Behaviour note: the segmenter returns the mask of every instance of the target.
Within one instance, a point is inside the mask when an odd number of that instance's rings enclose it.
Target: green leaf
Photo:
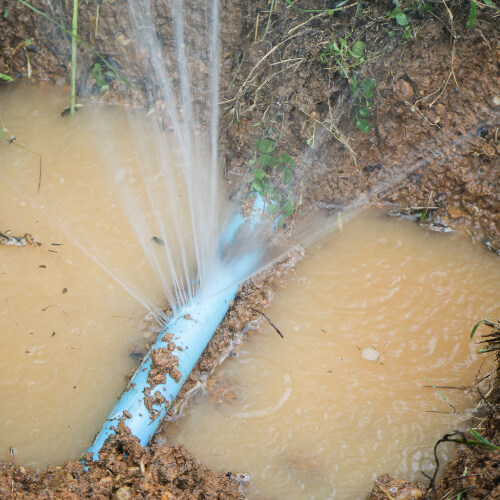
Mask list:
[[[288,168],[284,168],[283,173],[283,181],[285,185],[290,183],[293,179],[293,174],[292,170]]]
[[[275,163],[275,161],[274,157],[268,154],[264,154],[260,155],[258,160],[261,166],[264,167],[274,167]]]
[[[283,205],[282,209],[282,213],[284,217],[287,217],[293,214],[295,209],[294,206],[294,202],[293,200],[289,200]]]
[[[474,26],[476,18],[477,12],[477,5],[475,2],[471,1],[470,3],[470,7],[469,16],[465,26],[466,26],[466,29],[470,29]]]
[[[400,11],[396,13],[396,19],[397,23],[401,26],[406,26],[408,23],[407,16],[402,12]]]
[[[359,115],[363,117],[367,117],[370,116],[371,112],[370,109],[366,108],[360,108],[358,111]]]
[[[351,86],[351,90],[352,90],[353,97],[356,97],[358,92],[358,81],[354,78],[353,78]]]
[[[480,325],[484,324],[488,326],[493,327],[494,325],[494,323],[488,319],[481,319],[475,323],[471,331],[470,338],[471,339],[472,339],[476,331]]]
[[[281,163],[288,164],[291,168],[295,169],[296,167],[296,163],[294,159],[291,156],[286,153],[281,153],[279,158],[279,162]]]
[[[476,438],[478,442],[482,444],[482,445],[492,449],[493,450],[500,450],[500,446],[498,446],[492,443],[481,435],[474,429],[470,428],[472,429],[469,429],[470,433]]]
[[[14,79],[14,78],[8,75],[1,73],[0,74],[0,79],[8,82],[12,82]]]
[[[266,211],[271,215],[277,213],[280,209],[279,205],[274,204],[272,203],[268,203],[266,207]]]
[[[358,119],[356,122],[356,127],[363,133],[367,133],[371,131],[371,126],[366,120],[362,119]]]
[[[256,144],[256,148],[259,152],[264,153],[270,153],[274,151],[276,147],[276,146],[275,142],[269,139],[265,138],[260,138],[262,139],[257,139]]]
[[[373,97],[375,88],[375,83],[374,79],[366,78],[361,81],[360,86],[361,93],[366,99],[370,99]]]
[[[264,170],[260,169],[254,169],[253,172],[255,181],[256,180],[263,180],[266,174]]]
[[[30,38],[28,38],[24,40],[25,45],[28,46],[32,44],[32,39]]]
[[[6,7],[3,12],[3,17],[4,19],[8,17],[9,13],[8,9]]]
[[[353,57],[357,58],[361,58],[364,54],[366,48],[366,44],[362,41],[358,40],[353,44],[350,52]]]
[[[259,180],[254,180],[252,183],[252,188],[253,190],[258,192],[261,196],[265,196],[265,186],[263,182]]]
[[[95,63],[92,69],[91,73],[93,77],[96,81],[102,79],[102,68],[100,64],[99,63]]]
[[[253,158],[249,160],[249,164],[252,168],[256,163],[256,158]]]
[[[430,5],[426,4],[424,4],[422,8],[422,10],[429,13],[432,12],[432,7]],[[487,1],[489,0],[485,0]]]

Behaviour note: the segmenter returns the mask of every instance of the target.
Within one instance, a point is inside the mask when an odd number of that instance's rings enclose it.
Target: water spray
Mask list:
[[[261,250],[249,250],[233,265],[224,265],[222,255],[223,250],[231,245],[237,233],[246,222],[254,231],[265,202],[256,194],[253,211],[247,219],[239,213],[235,215],[220,237],[218,261],[214,264],[216,271],[216,289],[201,289],[194,299],[170,320],[159,334],[155,342],[128,384],[124,392],[106,420],[87,452],[91,453],[94,460],[99,460],[99,454],[107,439],[118,431],[119,425],[123,424],[129,428],[132,436],[137,437],[141,445],[147,445],[159,426],[167,412],[225,315],[237,293],[241,279],[251,275],[258,265],[261,257]]]

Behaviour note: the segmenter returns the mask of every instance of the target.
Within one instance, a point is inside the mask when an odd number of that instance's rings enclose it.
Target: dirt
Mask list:
[[[430,13],[404,2],[407,26],[396,23],[393,1],[361,2],[364,11],[360,12],[355,1],[334,12],[305,12],[290,8],[285,1],[275,1],[270,17],[270,4],[265,0],[246,2],[223,0],[221,7],[221,76],[222,108],[221,137],[225,172],[230,182],[253,179],[249,159],[257,157],[256,140],[267,137],[298,162],[288,189],[296,193],[294,220],[318,208],[333,216],[339,209],[369,202],[411,215],[432,229],[465,231],[474,242],[497,254],[500,248],[500,170],[499,13],[492,8],[480,7],[473,28],[466,28],[470,5],[469,1],[429,2]],[[0,491],[2,498],[241,498],[240,484],[231,475],[215,474],[203,466],[182,447],[168,448],[155,438],[149,448],[140,447],[123,427],[119,435],[109,443],[101,460],[84,468],[78,461],[40,473],[5,463],[1,464]],[[63,86],[69,85],[69,37],[18,2],[2,0],[0,4],[0,73],[16,78],[31,78]],[[123,2],[99,2],[90,0],[81,5],[79,33],[134,83],[133,89],[113,77],[104,98],[111,102],[139,104],[161,108],[161,103],[147,101],[152,94],[141,73],[141,59],[128,39]],[[379,477],[369,498],[456,498],[500,498],[499,454],[485,446],[459,446],[457,459],[450,463],[433,489],[386,476]],[[228,313],[169,411],[170,417],[179,412],[203,373],[211,373],[225,356],[232,354],[243,334],[252,334],[248,326],[264,320],[260,313],[272,297],[274,280],[289,269],[284,263],[243,286]],[[499,446],[499,393],[496,389],[480,403],[481,419],[475,422],[481,434]],[[376,87],[365,119],[371,129],[367,134],[356,128],[363,102],[353,96],[352,84],[373,78]],[[79,55],[78,77],[80,93],[102,96],[91,73],[96,57],[87,50]],[[355,41],[365,42],[364,61],[347,54],[335,57],[328,53],[328,41],[346,39],[351,50]],[[154,3],[160,37],[167,49],[173,47],[167,19],[158,0]],[[64,1],[51,10],[46,0],[36,4],[69,28],[71,15]],[[170,352],[156,355],[159,377],[164,363],[172,361]],[[318,10],[318,2],[306,0],[297,2],[302,10]],[[215,397],[234,397],[224,386],[218,386]],[[197,61],[193,71],[203,80],[203,65]],[[199,16],[196,2],[187,7],[189,15]],[[329,10],[339,2],[328,2]]]
[[[122,424],[117,435],[110,439],[101,453],[101,460],[97,462],[88,461],[85,465],[80,462],[70,462],[61,467],[48,467],[42,474],[5,463],[0,464],[0,498],[11,498],[80,499],[84,498],[124,500],[150,498],[161,499],[222,498],[236,499],[244,497],[239,491],[240,484],[237,480],[225,474],[215,474],[202,465],[181,446],[167,448],[153,445],[146,448],[138,444],[137,438],[130,437],[128,429]]]

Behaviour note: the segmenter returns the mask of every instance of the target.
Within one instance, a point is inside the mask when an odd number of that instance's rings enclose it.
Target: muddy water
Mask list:
[[[9,446],[15,449],[16,463],[41,467],[49,463],[56,465],[67,459],[76,458],[88,445],[125,385],[125,375],[139,362],[130,353],[144,345],[145,334],[140,327],[146,309],[91,259],[96,256],[139,298],[153,303],[162,297],[161,289],[135,235],[125,217],[114,189],[110,187],[104,173],[111,159],[104,154],[111,142],[123,163],[133,168],[135,155],[125,111],[117,109],[99,109],[99,129],[93,112],[82,108],[72,121],[59,115],[67,104],[66,92],[23,86],[0,93],[2,123],[17,139],[18,148],[3,141],[0,145],[0,232],[10,231],[19,237],[29,232],[40,245],[22,247],[0,245],[0,395],[0,458],[9,459]],[[42,177],[38,194],[39,164],[39,154],[42,159]],[[146,244],[157,245],[151,238],[151,233]],[[81,251],[75,240],[88,252]]]
[[[183,442],[199,459],[216,469],[250,474],[249,498],[317,498],[364,499],[376,474],[386,473],[423,480],[420,470],[433,471],[432,446],[439,435],[466,424],[466,415],[474,403],[474,395],[459,389],[442,390],[458,411],[456,415],[423,377],[438,386],[459,386],[472,384],[481,365],[468,338],[472,324],[488,310],[492,317],[499,316],[500,270],[498,259],[459,235],[444,235],[425,231],[412,222],[385,218],[372,214],[356,218],[320,246],[308,248],[294,275],[289,278],[266,313],[285,335],[282,340],[266,322],[245,339],[236,357],[226,360],[204,392],[189,405],[182,420],[168,425],[167,442]],[[365,348],[373,348],[381,355],[378,363],[361,358]]]

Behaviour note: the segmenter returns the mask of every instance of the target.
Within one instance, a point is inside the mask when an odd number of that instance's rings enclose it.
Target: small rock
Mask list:
[[[396,87],[396,91],[398,95],[407,100],[413,97],[414,93],[413,89],[411,85],[407,80],[403,79],[399,79],[397,82]]]
[[[131,497],[130,488],[125,486],[124,486],[120,488],[113,494],[113,500],[129,500]]]
[[[449,215],[452,219],[456,219],[461,217],[463,216],[463,212],[462,211],[459,207],[452,205],[448,207],[447,206],[447,210]]]
[[[442,103],[440,103],[436,105],[435,109],[436,113],[440,116],[445,112],[446,108]]]
[[[381,356],[380,352],[376,349],[372,347],[368,347],[363,349],[361,355],[362,359],[371,361],[376,362],[378,362]]]

